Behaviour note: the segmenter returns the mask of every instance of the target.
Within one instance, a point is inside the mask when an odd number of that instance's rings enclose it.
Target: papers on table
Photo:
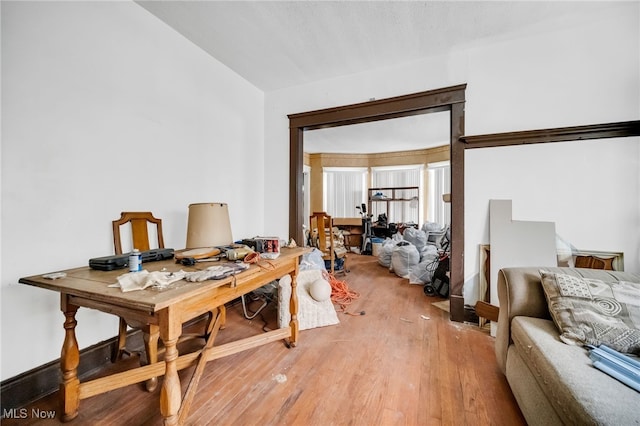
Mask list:
[[[124,292],[140,290],[150,287],[158,288],[162,289],[177,281],[184,279],[191,282],[202,282],[208,280],[220,280],[232,275],[235,275],[248,269],[249,265],[245,263],[235,263],[229,262],[207,268],[204,270],[192,272],[186,272],[182,270],[175,272],[159,271],[149,272],[145,270],[123,274],[117,277],[117,282],[108,286],[110,287],[119,287]]]
[[[187,273],[183,271],[173,272],[158,271],[150,272],[146,270],[136,272],[132,272],[121,275],[117,278],[118,282],[109,286],[112,287],[120,287],[123,292],[138,290],[142,290],[148,287],[164,288],[175,282],[185,278]]]

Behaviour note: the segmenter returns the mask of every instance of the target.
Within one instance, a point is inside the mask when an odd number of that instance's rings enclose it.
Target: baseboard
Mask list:
[[[60,358],[10,378],[0,382],[0,407],[2,407],[0,414],[3,418],[5,412],[11,412],[12,409],[21,408],[57,391],[61,381]],[[91,346],[80,351],[80,363],[78,367],[78,376],[81,381],[97,373],[111,362],[111,356],[117,344],[117,338],[115,337]],[[144,349],[142,334],[140,330],[133,330],[128,333],[127,342],[127,349],[135,351],[140,351]]]
[[[21,408],[57,391],[61,382],[60,358],[10,378],[0,382],[0,418],[13,409]],[[117,345],[117,336],[86,348],[80,351],[80,363],[78,367],[78,376],[81,381],[95,375],[111,364],[111,357]],[[133,329],[127,332],[127,350],[134,352],[144,352],[144,342],[142,330]],[[186,322],[183,327],[190,327],[207,318],[207,313]],[[237,301],[233,301],[226,305],[230,306]]]

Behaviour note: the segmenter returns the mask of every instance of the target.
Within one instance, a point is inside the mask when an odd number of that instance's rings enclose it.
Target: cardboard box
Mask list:
[[[333,225],[336,226],[362,226],[362,219],[360,218],[334,218],[333,221]]]

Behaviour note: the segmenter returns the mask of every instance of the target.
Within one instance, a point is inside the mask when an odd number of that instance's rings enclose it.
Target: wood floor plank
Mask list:
[[[363,425],[525,425],[524,421],[504,377],[498,370],[493,349],[493,340],[486,331],[473,325],[450,322],[448,313],[431,304],[442,299],[425,296],[421,286],[410,284],[378,264],[375,257],[349,255],[351,273],[338,277],[361,296],[346,308],[352,315],[337,313],[341,323],[337,325],[301,331],[298,347],[290,348],[280,341],[208,362],[187,419],[189,425]],[[158,408],[159,388],[150,394],[138,383],[81,401],[79,416],[69,425],[162,425]],[[216,345],[275,328],[277,315],[272,305],[251,321],[244,319],[240,304],[228,307],[226,328],[220,331]],[[38,425],[59,424],[58,420],[30,419],[3,419],[3,425]],[[56,393],[25,408],[59,411]],[[194,367],[190,367],[179,373],[184,392]],[[121,369],[138,363],[135,357],[109,368]],[[195,345],[203,342],[193,341],[184,345]]]

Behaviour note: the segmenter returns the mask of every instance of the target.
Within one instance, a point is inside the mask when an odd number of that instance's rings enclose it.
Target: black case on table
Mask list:
[[[129,253],[118,255],[113,255],[89,259],[89,266],[93,269],[107,271],[126,268],[128,265],[128,261]],[[142,261],[143,263],[147,262],[164,260],[173,258],[174,254],[174,249],[170,248],[163,248],[161,249],[154,249],[141,252]]]

